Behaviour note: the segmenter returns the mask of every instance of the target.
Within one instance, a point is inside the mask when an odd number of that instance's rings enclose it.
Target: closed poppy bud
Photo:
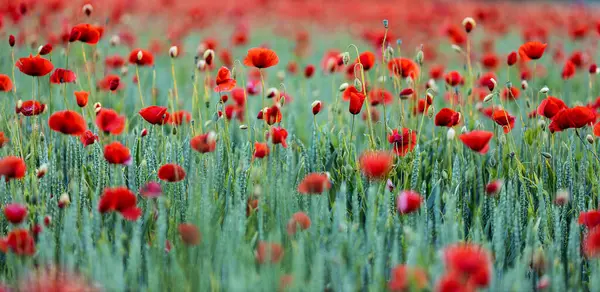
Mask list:
[[[476,24],[476,23],[474,19],[470,17],[467,17],[463,19],[462,24],[466,32],[469,33],[475,28]]]
[[[399,95],[402,100],[403,98],[403,100],[408,98],[412,95],[414,94],[414,90],[411,88],[406,88],[402,90]]]
[[[37,169],[36,169],[35,173],[37,178],[41,178],[44,177],[48,170],[48,166],[47,164],[43,164]]]
[[[447,132],[447,140],[453,140],[455,137],[456,132],[455,131],[453,128],[449,128]]]
[[[314,75],[315,69],[314,65],[310,64],[305,67],[304,74],[307,79],[312,77]]]
[[[593,65],[590,65],[589,69],[589,73],[592,74],[598,74],[600,70],[599,69],[597,65],[595,64],[591,64]]]
[[[557,191],[554,203],[559,206],[563,206],[566,205],[569,201],[570,196],[568,191],[564,190],[561,190]]]
[[[545,94],[549,92],[549,88],[547,86],[543,86],[545,87],[541,88],[539,92],[543,94]]]
[[[196,68],[201,71],[203,71],[206,67],[207,64],[206,63],[204,60],[199,60],[196,64]]]
[[[517,53],[513,51],[513,52],[510,53],[507,58],[507,65],[509,66],[513,66],[517,61]]]
[[[348,88],[349,84],[347,83],[342,83],[339,87],[339,91],[342,92],[346,90]]]
[[[488,102],[492,100],[494,96],[494,94],[492,93],[487,95],[486,95],[483,100],[483,102]]]
[[[459,53],[462,53],[463,51],[461,47],[455,44],[454,44],[450,46],[452,47],[452,48],[455,52]]]
[[[140,133],[141,137],[143,137],[147,136],[148,132],[148,131],[145,127],[143,130],[142,128],[141,135]]]
[[[58,206],[59,208],[63,208],[69,204],[70,204],[70,198],[68,194],[67,193],[63,193],[59,198]]]
[[[48,215],[44,217],[44,224],[46,227],[50,226],[52,221],[52,217]]]
[[[273,98],[279,96],[279,91],[275,88],[270,88],[267,90],[267,94],[266,97],[269,98]]]
[[[85,15],[89,17],[93,11],[93,7],[92,5],[88,3],[83,6],[82,10]]]
[[[38,53],[41,55],[46,55],[52,52],[53,48],[51,44],[45,44],[47,45],[40,46],[38,50]]]
[[[311,106],[312,107],[312,111],[313,115],[317,115],[320,111],[322,107],[322,102],[318,100],[317,100],[313,102]]]
[[[15,45],[16,39],[15,41],[15,36],[11,34],[9,37],[9,43],[10,47],[14,47]]]
[[[87,106],[89,93],[84,91],[75,91],[74,94],[76,98],[76,101],[79,107],[83,107]]]
[[[588,143],[592,144],[594,143],[594,139],[592,135],[588,134],[586,137],[586,139],[588,142]]]
[[[204,51],[203,58],[207,65],[211,66],[214,59],[214,55],[215,55],[214,51],[211,49],[207,49],[209,50]]]
[[[244,130],[248,129],[248,126],[244,124],[240,125],[239,128],[240,130]]]
[[[113,35],[110,40],[109,42],[111,46],[115,47],[116,46],[120,44],[120,37],[117,35]]]
[[[102,110],[102,106],[101,103],[97,102],[94,105],[94,109],[96,114],[97,114]]]
[[[521,87],[523,90],[527,90],[528,88],[528,84],[527,80],[522,80],[521,85]]]
[[[172,46],[169,50],[169,54],[171,58],[176,58],[178,55],[178,47],[176,46]]]
[[[120,83],[120,79],[118,78],[114,78],[110,80],[109,87],[110,91],[114,91],[118,89]]]
[[[345,52],[341,54],[344,66],[345,65],[347,65],[350,61],[350,54],[347,52]]]
[[[501,190],[503,185],[503,181],[501,180],[494,180],[486,185],[485,190],[487,194],[488,195],[494,197],[498,194],[499,194]]]

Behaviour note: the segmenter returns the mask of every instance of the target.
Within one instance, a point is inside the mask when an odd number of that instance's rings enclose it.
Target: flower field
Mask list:
[[[600,153],[600,89],[598,85],[600,25],[597,7],[589,4],[450,1],[323,1],[289,0],[206,1],[148,0],[118,1],[10,0],[0,4],[0,166],[0,291],[600,291]]]

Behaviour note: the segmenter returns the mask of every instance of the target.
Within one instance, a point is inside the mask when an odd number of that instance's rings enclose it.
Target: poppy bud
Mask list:
[[[342,83],[339,87],[339,91],[342,92],[346,90],[348,88],[349,84],[347,83]]]
[[[121,81],[117,78],[115,78],[110,81],[109,86],[110,91],[114,91],[118,89],[120,82]]]
[[[70,198],[68,194],[67,193],[63,193],[59,198],[58,207],[62,209],[63,208],[69,204],[70,204]]]
[[[69,40],[69,42],[73,42],[77,41],[80,37],[81,35],[81,31],[77,29],[72,29],[70,33]]]
[[[121,70],[120,72],[122,76],[126,76],[128,73],[128,67],[124,66],[120,68],[122,69]]]
[[[144,130],[143,128],[140,134],[142,138],[143,137],[147,136],[148,132],[148,131],[145,127]]]
[[[50,53],[51,53],[53,48],[51,44],[45,44],[47,45],[40,46],[38,49],[38,53],[41,55],[46,55]]]
[[[527,90],[528,86],[528,84],[527,80],[522,80],[521,84],[521,88],[524,90]]]
[[[110,40],[110,45],[114,47],[119,45],[120,43],[120,37],[117,35],[113,35]]]
[[[497,87],[497,82],[494,78],[490,78],[489,80],[490,82],[488,84],[488,88],[491,92],[492,91]]]
[[[431,118],[432,118],[435,112],[435,109],[433,105],[429,107],[427,113],[428,117]]]
[[[544,158],[548,159],[552,159],[552,155],[549,153],[545,152],[541,152],[541,154]]]
[[[592,74],[598,74],[600,71],[597,65],[595,64],[591,64],[593,65],[590,65],[589,69],[589,73]]]
[[[175,135],[177,134],[177,127],[173,127],[172,130],[172,134]]]
[[[461,47],[457,45],[454,44],[451,46],[454,51],[458,53],[462,53],[463,51]]]
[[[47,164],[43,164],[37,169],[36,169],[35,173],[37,178],[41,178],[44,177],[48,170],[48,166]]]
[[[545,94],[549,92],[549,88],[547,86],[543,86],[545,87],[541,88],[539,92],[543,94]]]
[[[141,61],[143,58],[143,53],[140,49],[137,53],[137,60],[141,62]]]
[[[399,95],[400,99],[404,99],[403,100],[407,99],[412,95],[414,94],[414,90],[411,88],[406,88],[402,90]]]
[[[102,108],[102,107],[101,103],[97,102],[94,104],[94,108],[96,112],[96,113],[100,111]]]
[[[93,11],[93,7],[92,5],[88,3],[83,6],[82,10],[85,15],[89,17]]]
[[[558,190],[555,197],[554,203],[559,206],[563,206],[567,204],[568,204],[570,196],[568,191],[564,190]]]
[[[495,94],[491,93],[487,95],[486,95],[483,100],[483,102],[487,102],[486,103],[492,100],[494,96],[494,95]]]
[[[389,23],[387,19],[384,19],[383,21],[383,25],[386,30],[389,26]]]
[[[453,128],[449,128],[447,132],[447,140],[453,140],[455,137],[456,133],[454,129]]]
[[[421,66],[423,63],[424,58],[424,54],[422,50],[419,50],[417,54],[415,59],[416,59],[417,64],[419,64]]]
[[[363,88],[362,82],[357,78],[355,78],[354,83],[354,87],[360,92],[362,92]]]
[[[22,109],[23,102],[20,98],[17,103],[17,110],[18,108],[20,112],[21,107]]]
[[[467,133],[468,131],[467,127],[465,126],[464,125],[461,129],[461,134]]]
[[[248,126],[244,124],[243,124],[239,126],[239,129],[244,130],[248,129]]]
[[[307,77],[307,79],[312,77],[315,71],[315,69],[314,65],[307,65],[305,68],[304,73],[306,79]]]
[[[395,188],[395,187],[391,179],[388,179],[386,183],[386,188],[391,192],[393,192]]]
[[[594,139],[592,135],[588,134],[586,137],[586,139],[588,142],[588,143],[592,144],[594,143]]]
[[[207,64],[206,63],[204,60],[199,60],[196,65],[197,69],[201,71],[203,71],[206,67]]]
[[[470,17],[467,17],[463,19],[462,24],[466,32],[469,33],[476,27],[476,23],[474,19]]]
[[[207,65],[212,65],[212,62],[214,58],[214,54],[215,54],[213,50],[209,49],[205,51],[204,50],[203,58]]]
[[[342,56],[342,58],[344,65],[348,65],[348,64],[350,61],[350,54],[347,52],[345,52],[341,54]]]
[[[513,52],[510,53],[507,58],[507,65],[509,66],[513,66],[517,61],[517,53],[513,51]]]
[[[394,51],[393,47],[388,45],[385,51],[386,55],[386,60],[388,60],[392,59],[394,55]]]
[[[274,88],[270,88],[267,91],[267,93],[266,97],[270,99],[275,97],[279,96],[279,92],[278,89]]]
[[[44,217],[44,225],[47,227],[51,225],[52,217],[48,215]]]
[[[285,79],[286,75],[284,70],[279,70],[276,74],[277,78],[281,81],[283,81]]]
[[[171,58],[176,58],[178,55],[178,47],[176,46],[172,46],[169,50],[169,54]]]
[[[10,47],[14,47],[15,45],[16,39],[15,41],[15,36],[11,34],[9,37],[9,43]]]
[[[543,129],[544,128],[546,124],[545,120],[541,119],[539,121],[538,119],[537,125],[541,128]]]
[[[317,100],[313,102],[311,106],[312,107],[312,111],[313,115],[317,115],[320,111],[322,107],[322,102],[318,100]]]

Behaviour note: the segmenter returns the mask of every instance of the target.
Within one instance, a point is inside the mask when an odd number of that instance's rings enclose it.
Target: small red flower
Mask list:
[[[279,127],[272,127],[271,130],[271,140],[273,144],[280,144],[285,148],[287,148],[287,143],[286,141],[288,134],[287,130],[283,128]]]
[[[3,177],[7,181],[14,179],[22,179],[25,175],[26,169],[26,165],[23,159],[18,157],[12,156],[8,156],[0,159],[0,176]]]
[[[284,257],[284,252],[283,248],[280,244],[268,242],[260,241],[256,249],[255,254],[256,259],[259,264],[273,263],[277,263]]]
[[[297,231],[297,230],[299,226],[301,230],[307,230],[311,225],[311,221],[309,216],[305,213],[300,211],[293,214],[286,226],[286,229],[289,236],[294,235]]]
[[[367,51],[362,53],[361,53],[358,60],[356,60],[355,64],[358,64],[360,60],[360,62],[363,67],[364,72],[365,71],[369,71],[375,64],[375,55],[371,52]]]
[[[514,127],[515,121],[515,117],[510,115],[507,111],[503,110],[497,110],[493,112],[492,118],[498,125],[502,126],[504,133],[509,133]]]
[[[130,150],[119,142],[114,142],[105,146],[104,151],[104,157],[108,163],[112,164],[116,164],[129,165],[131,162],[131,157]]]
[[[38,115],[44,112],[46,108],[46,105],[39,102],[37,101],[30,100],[23,102],[15,108],[16,113],[19,114],[19,113],[25,116],[29,116]]]
[[[571,78],[575,75],[576,71],[576,69],[575,65],[572,61],[568,60],[565,64],[562,70],[561,77],[562,75],[563,80],[567,80]]]
[[[103,79],[98,81],[97,85],[99,89],[106,91],[113,91],[120,90],[124,89],[124,85],[121,81],[120,83],[120,78],[118,75],[108,74],[110,75],[106,75]]]
[[[393,102],[393,95],[388,91],[384,89],[377,89],[379,88],[369,91],[368,97],[369,95],[369,101],[371,105],[376,106],[380,104],[389,104]]]
[[[84,133],[87,128],[86,122],[83,117],[74,111],[68,110],[64,110],[53,113],[48,120],[48,124],[51,129],[58,132],[68,135],[78,136]]]
[[[366,97],[363,93],[358,91],[354,86],[351,86],[346,89],[344,93],[344,97],[348,97],[350,102],[349,103],[349,112],[354,115],[355,115],[359,114],[363,106]]]
[[[145,120],[151,124],[156,125],[161,125],[165,124],[168,120],[168,116],[167,109],[166,107],[157,106],[154,105],[144,108],[138,112],[144,119]]]
[[[547,118],[552,119],[557,113],[563,109],[564,109],[568,108],[566,104],[561,100],[555,97],[549,96],[541,102],[537,109],[537,114],[540,115],[544,116]]]
[[[507,65],[509,66],[513,66],[517,61],[517,53],[513,51],[513,52],[510,53],[507,58]]]
[[[495,53],[490,52],[488,53],[487,53],[482,57],[481,62],[483,66],[484,67],[489,70],[495,70],[498,66],[500,62],[499,58],[498,57]]]
[[[282,119],[282,113],[278,104],[276,104],[272,106],[263,110],[263,115],[262,117],[268,125],[272,125],[276,123],[280,123]]]
[[[0,149],[6,145],[10,140],[5,136],[4,132],[0,132]]]
[[[594,229],[590,231],[584,239],[583,246],[584,247],[584,251],[587,257],[596,258],[600,256],[600,228],[594,228]]]
[[[35,241],[33,237],[28,230],[24,229],[13,229],[8,235],[8,237],[0,240],[0,249],[6,254],[9,250],[17,255],[21,255],[30,256],[34,255],[36,251],[35,245]]]
[[[520,58],[526,61],[530,59],[535,60],[539,59],[543,56],[545,49],[548,45],[537,41],[530,41],[520,46],[519,51]]]
[[[191,148],[198,152],[203,153],[213,152],[216,148],[216,134],[213,132],[207,132],[209,133],[202,134],[194,137],[190,140],[190,144]]]
[[[181,239],[186,245],[191,246],[195,246],[200,244],[202,236],[199,230],[194,224],[188,223],[180,223],[178,227],[178,231]]]
[[[129,63],[138,65],[139,66],[152,66],[154,63],[154,58],[151,52],[141,49],[135,49],[133,50],[132,50],[129,56]]]
[[[510,89],[508,88],[504,88],[501,95],[504,100],[515,100],[519,98],[520,92],[518,88],[516,87],[510,87]]]
[[[190,112],[184,110],[180,110],[173,113],[174,114],[169,115],[169,121],[172,125],[179,126],[183,124],[184,123],[190,123],[191,119],[191,113],[188,113]]]
[[[84,107],[87,105],[88,101],[89,93],[85,91],[75,91],[74,94],[76,98],[76,101],[79,107]]]
[[[587,107],[578,106],[573,108],[567,108],[560,111],[553,117],[551,122],[548,127],[551,132],[552,133],[564,130],[570,128],[579,128],[595,123],[596,119],[596,113],[591,109]]]
[[[162,189],[159,183],[157,182],[152,181],[141,187],[139,191],[141,195],[147,198],[156,198],[162,195]]]
[[[306,66],[304,70],[304,74],[305,78],[310,79],[314,74],[315,70],[315,66],[311,64],[310,64]]]
[[[71,42],[78,41],[89,44],[97,44],[100,39],[103,32],[103,28],[88,24],[78,24],[72,28],[69,40]]]
[[[106,57],[105,62],[104,61],[106,67],[112,69],[118,69],[124,66],[125,64],[125,59],[122,57],[118,55],[114,55],[112,56]]]
[[[445,262],[448,270],[461,276],[468,283],[478,287],[487,287],[491,280],[491,262],[489,253],[484,249],[478,245],[470,243],[459,243],[445,248],[444,253]]]
[[[76,74],[72,71],[60,68],[58,68],[51,74],[50,78],[50,82],[54,84],[69,83],[75,82],[76,80]]]
[[[413,268],[403,265],[397,265],[392,269],[390,279],[388,283],[388,289],[393,292],[405,292],[412,291],[413,288],[418,290],[422,290],[426,288],[428,283],[427,275],[423,269],[417,267]]]
[[[12,82],[9,76],[4,74],[0,74],[0,91],[4,92],[8,92],[12,90],[13,86]]]
[[[493,133],[491,132],[479,130],[475,130],[468,133],[462,134],[459,137],[464,144],[472,150],[480,153],[481,154],[485,154],[489,149],[489,142],[493,136]]]
[[[45,44],[40,48],[39,53],[41,55],[46,55],[51,53],[53,49],[53,48],[52,44]]]
[[[311,105],[313,115],[316,115],[321,111],[322,107],[322,102],[318,100],[316,101],[314,101]]]
[[[388,62],[388,67],[389,71],[396,75],[402,76],[404,78],[410,77],[411,79],[415,80],[419,74],[420,70],[418,65],[413,61],[409,59],[405,58],[395,58]]]
[[[173,163],[169,163],[161,166],[158,171],[158,175],[159,179],[169,182],[177,182],[182,180],[185,178],[186,174],[185,170],[182,167],[178,165]]]
[[[391,171],[394,157],[390,152],[384,151],[369,151],[362,154],[359,159],[359,163],[361,171],[364,175],[370,179],[379,180],[386,178],[389,172]]]
[[[80,137],[80,140],[84,147],[86,147],[93,144],[97,141],[99,141],[99,137],[91,131],[90,130],[86,130]]]
[[[304,194],[320,194],[330,189],[332,185],[327,174],[323,173],[311,173],[307,175],[303,179],[299,184],[297,189],[299,193]]]
[[[405,156],[407,153],[412,151],[416,146],[416,138],[417,140],[416,132],[407,128],[403,128],[401,133],[396,129],[392,130],[392,133],[388,137],[388,142],[393,145],[395,153],[399,156]]]
[[[135,221],[142,215],[142,210],[137,207],[137,198],[134,193],[125,187],[119,187],[115,188],[105,188],[100,198],[98,209],[101,214],[112,212],[119,212],[126,220]]]
[[[255,142],[254,146],[254,150],[253,157],[256,158],[262,158],[267,157],[270,151],[268,146],[267,143],[263,143]]]
[[[102,108],[98,113],[95,121],[97,126],[101,131],[105,133],[109,133],[113,135],[118,135],[122,133],[125,127],[126,120],[126,116],[121,116],[115,111],[111,109],[106,108]]]
[[[455,71],[451,71],[451,72],[446,73],[445,78],[446,84],[447,84],[452,87],[454,87],[462,83],[463,78],[459,72]]]
[[[15,66],[23,73],[30,76],[37,76],[37,77],[46,75],[52,71],[54,67],[52,63],[48,60],[43,58],[38,55],[34,57],[31,55],[27,58],[20,58],[17,62]]]
[[[264,48],[252,48],[248,50],[248,53],[244,60],[244,65],[253,67],[261,69],[264,68],[268,68],[276,65],[279,63],[279,59],[276,53],[270,49]]]
[[[600,211],[596,210],[592,210],[585,212],[581,212],[578,219],[578,223],[581,225],[585,225],[588,229],[592,229],[600,225]]]
[[[7,220],[13,224],[20,224],[26,218],[27,214],[27,208],[21,204],[17,203],[11,203],[13,204],[9,204],[4,207],[4,213]]]
[[[215,92],[227,92],[232,90],[236,85],[236,80],[232,78],[232,76],[230,70],[226,67],[221,67],[218,71],[216,79],[216,86],[214,89]]]
[[[461,115],[460,113],[448,108],[443,108],[436,114],[434,123],[437,126],[452,127],[457,125],[460,123]]]
[[[400,214],[408,214],[417,211],[420,207],[423,200],[422,196],[418,193],[414,191],[408,190],[400,192],[397,198],[397,209]]]
[[[494,180],[486,185],[485,190],[486,194],[493,197],[497,195],[500,192],[503,185],[503,181],[501,180]]]

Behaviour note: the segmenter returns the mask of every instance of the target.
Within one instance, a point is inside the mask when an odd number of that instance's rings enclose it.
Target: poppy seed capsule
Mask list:
[[[176,58],[178,55],[178,47],[176,46],[171,46],[169,50],[169,54],[171,58]]]
[[[83,6],[82,10],[85,15],[89,17],[93,11],[93,7],[92,5],[88,3]]]
[[[387,19],[384,19],[383,21],[383,25],[386,30],[389,26],[389,23]]]
[[[588,142],[588,143],[592,144],[594,143],[594,139],[592,135],[588,134],[586,137],[586,139]]]
[[[549,92],[549,88],[547,86],[543,86],[545,87],[541,88],[539,92],[543,94],[545,94]]]
[[[476,27],[476,23],[474,19],[470,17],[467,17],[463,19],[462,24],[466,32],[469,33]]]

